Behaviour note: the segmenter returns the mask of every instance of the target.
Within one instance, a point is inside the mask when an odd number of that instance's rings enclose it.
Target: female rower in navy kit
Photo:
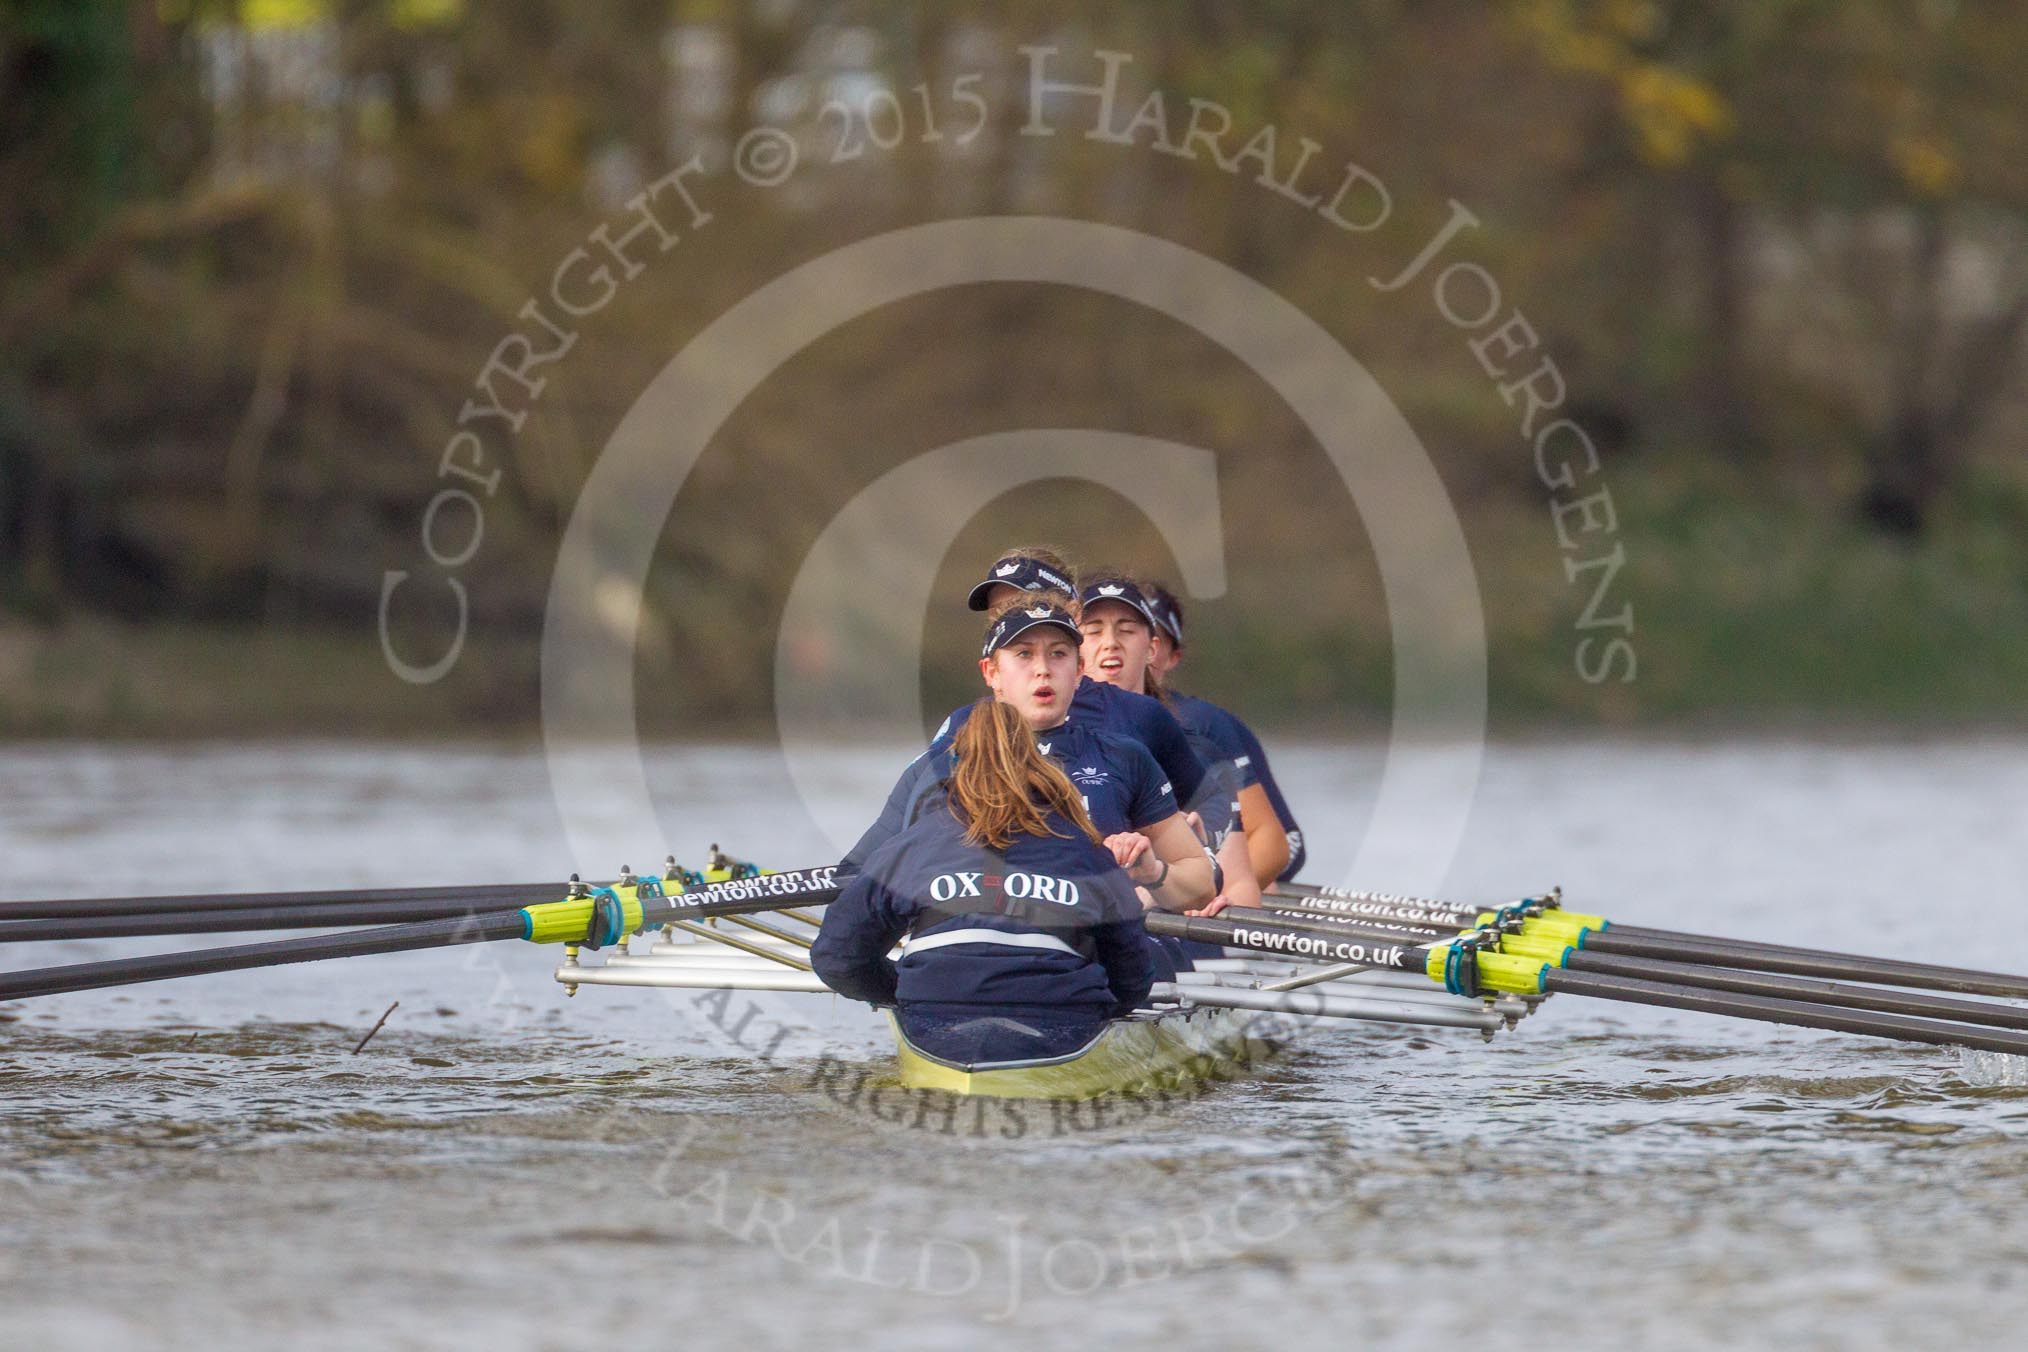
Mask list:
[[[1257,880],[1264,889],[1273,882],[1292,880],[1304,865],[1307,856],[1302,832],[1276,781],[1265,750],[1254,732],[1238,717],[1210,702],[1176,691],[1170,681],[1184,654],[1184,614],[1180,601],[1165,587],[1156,581],[1144,587],[1156,625],[1149,668],[1152,686],[1188,730],[1199,731],[1223,744],[1235,746],[1245,759],[1241,764],[1254,780],[1250,790],[1242,790],[1241,798],[1249,824],[1271,818],[1280,828],[1282,839],[1278,846],[1271,831],[1248,835]]]
[[[1085,578],[1080,593],[1080,623],[1084,668],[1094,679],[1124,689],[1157,693],[1159,688],[1150,677],[1150,657],[1157,620],[1139,584],[1126,574],[1102,572]],[[1226,905],[1259,906],[1260,900],[1251,838],[1266,810],[1264,801],[1246,814],[1246,789],[1252,782],[1245,768],[1244,754],[1233,744],[1194,730],[1185,721],[1184,728],[1209,769],[1197,800],[1186,805],[1196,812],[1223,868],[1222,900]],[[1268,832],[1279,838],[1278,825]]]
[[[1127,736],[1146,747],[1169,778],[1179,803],[1192,803],[1200,792],[1205,766],[1176,717],[1160,701],[1129,690],[1087,679],[1076,682],[1069,703],[1068,718],[1073,725],[1100,729]],[[1071,571],[1058,553],[1042,547],[1021,547],[1004,552],[969,595],[968,606],[974,610],[988,610],[1024,593],[1048,590],[1075,596],[1069,581]],[[966,707],[948,717],[931,742],[932,749],[939,747],[970,713]]]
[[[1072,703],[1080,678],[1079,636],[1069,597],[1057,592],[1018,592],[991,611],[979,667],[994,699],[967,708],[967,715],[991,703],[1009,705],[1036,738],[1040,753],[1067,774],[1108,849],[1157,907],[1183,912],[1203,905],[1217,893],[1216,869],[1177,805],[1173,788],[1143,744],[1072,717]],[[847,855],[841,867],[848,874],[863,872],[886,842],[943,804],[959,760],[956,751],[970,718],[909,766],[890,794],[879,818]]]
[[[1040,749],[1027,720],[1015,705],[985,698],[953,741],[953,765],[941,803],[880,846],[827,912],[810,955],[815,972],[836,992],[877,1005],[893,1005],[907,1041],[940,1060],[973,1067],[1067,1056],[1095,1039],[1109,1020],[1129,1013],[1149,995],[1154,969],[1136,889],[1101,838],[1070,779]],[[905,937],[898,964],[886,956]]]

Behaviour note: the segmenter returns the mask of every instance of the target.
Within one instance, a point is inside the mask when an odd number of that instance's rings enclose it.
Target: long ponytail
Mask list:
[[[1082,830],[1094,843],[1101,841],[1081,798],[1063,771],[1042,754],[1031,729],[1013,707],[988,697],[980,700],[953,739],[950,808],[966,826],[965,842],[1004,850],[1019,836],[1061,835],[1050,827],[1047,814],[1053,810]]]

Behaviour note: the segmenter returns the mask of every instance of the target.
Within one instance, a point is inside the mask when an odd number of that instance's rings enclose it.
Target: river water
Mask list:
[[[0,1006],[0,1347],[44,1349],[795,1347],[878,1338],[887,1347],[1023,1347],[1053,1335],[1100,1346],[1427,1345],[1545,1340],[1558,1346],[1907,1347],[2009,1341],[2028,1313],[2028,1090],[1951,1052],[1563,998],[1500,1037],[1357,1026],[1308,1031],[1253,1077],[1188,1099],[1093,1112],[975,1105],[962,1116],[892,1110],[849,1091],[886,1045],[875,1022],[829,997],[771,997],[750,1009],[691,993],[592,989],[569,1001],[550,979],[554,950],[498,945],[216,976]],[[2005,742],[1496,744],[1447,892],[1492,901],[1561,882],[1574,906],[1648,923],[2027,972],[2028,744]],[[563,872],[562,830],[542,756],[520,750],[291,745],[258,748],[41,746],[0,750],[0,898],[534,879]],[[897,764],[891,752],[837,749],[804,809],[772,750],[689,746],[652,752],[648,773],[669,839],[694,861],[710,841],[781,867],[829,857],[815,818],[859,801],[870,814]],[[1277,769],[1311,829],[1314,880],[1343,879],[1381,758],[1371,745],[1281,749]],[[5,968],[234,941],[76,941],[5,951]]]

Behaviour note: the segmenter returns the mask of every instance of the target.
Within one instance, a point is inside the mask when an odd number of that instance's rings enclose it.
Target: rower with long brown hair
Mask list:
[[[1176,717],[1159,700],[1094,679],[1096,673],[1086,672],[1069,688],[1063,716],[1071,725],[1126,736],[1147,748],[1172,785],[1178,802],[1192,802],[1198,795],[1206,768]],[[1058,551],[1044,546],[1019,546],[1004,552],[968,594],[968,608],[998,614],[1005,605],[1027,594],[1057,593],[1067,597],[1076,595],[1070,568]],[[946,718],[931,741],[931,752],[941,749],[971,710],[965,705]]]
[[[918,1052],[970,1070],[1073,1055],[1148,997],[1154,971],[1137,889],[1101,837],[1070,778],[1041,750],[1027,720],[1014,705],[986,697],[956,734],[938,800],[866,858],[862,870],[827,911],[810,959],[818,975],[839,994],[894,1009],[902,1033]],[[897,941],[904,945],[898,963],[887,956]]]
[[[1157,907],[1185,912],[1206,904],[1217,892],[1215,866],[1178,808],[1175,789],[1145,744],[1073,717],[1074,700],[1090,683],[1080,681],[1080,640],[1072,601],[1061,592],[1018,592],[992,609],[978,669],[996,702],[1013,707],[1036,738],[1041,753],[1068,775],[1108,847]],[[962,733],[977,705],[965,708],[955,733],[940,739],[902,773],[880,815],[840,865],[847,874],[862,870],[873,853],[944,794],[955,762],[955,736]]]

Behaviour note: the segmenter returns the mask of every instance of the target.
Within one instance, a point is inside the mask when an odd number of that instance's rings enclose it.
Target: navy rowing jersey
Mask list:
[[[1082,677],[1068,709],[1068,724],[1126,736],[1140,743],[1152,754],[1172,784],[1178,803],[1193,805],[1206,768],[1174,714],[1159,700]],[[931,751],[946,746],[958,727],[971,716],[971,704],[954,711],[940,727],[931,742]]]
[[[1288,838],[1291,858],[1278,879],[1286,881],[1294,878],[1307,859],[1301,831],[1276,781],[1263,746],[1249,727],[1235,715],[1207,701],[1171,691],[1169,699],[1176,716],[1188,732],[1205,737],[1238,765],[1242,787],[1259,783]]]
[[[1144,831],[1178,812],[1173,789],[1146,747],[1128,738],[1069,722],[1037,736],[1038,748],[1069,776],[1101,836]],[[873,852],[906,827],[945,802],[951,764],[948,739],[912,761],[894,786],[879,816],[841,863],[841,871],[848,875],[859,872]]]
[[[1243,788],[1259,782],[1243,726],[1238,718],[1217,705],[1196,697],[1170,692],[1168,702],[1170,709],[1207,763],[1214,759],[1230,762],[1235,767],[1238,787]]]
[[[1057,813],[1048,824],[1061,835],[1019,837],[1001,851],[965,843],[963,825],[950,812],[930,812],[883,844],[827,910],[809,959],[820,978],[841,995],[895,1008],[905,1036],[925,1052],[957,1063],[971,1065],[1065,1056],[1096,1036],[1108,1019],[1128,1013],[1149,996],[1154,970],[1136,889],[1110,853]],[[887,957],[894,943],[906,939],[899,963]]]

